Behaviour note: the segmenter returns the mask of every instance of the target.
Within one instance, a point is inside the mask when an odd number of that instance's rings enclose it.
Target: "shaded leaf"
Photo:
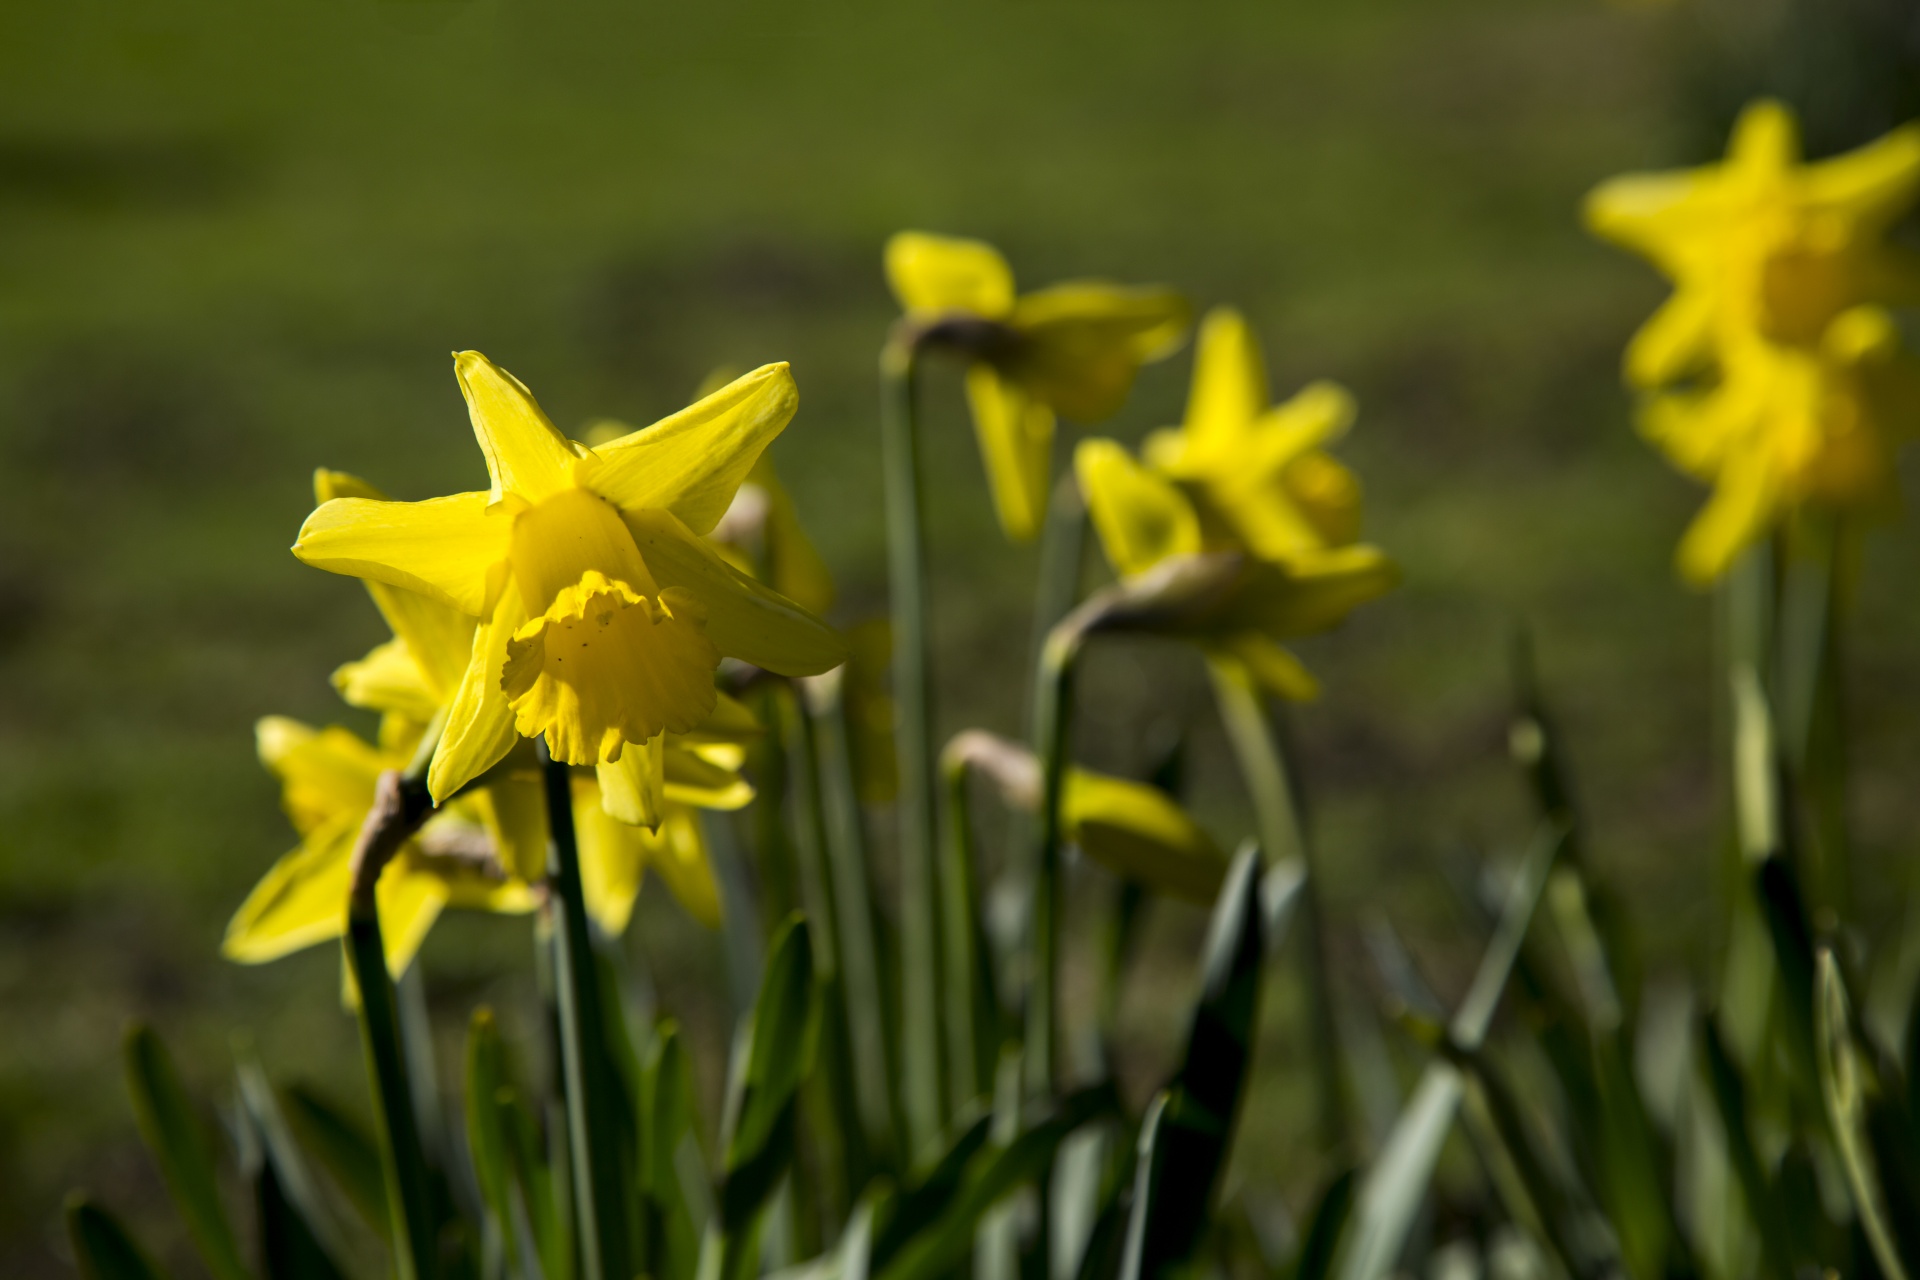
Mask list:
[[[162,1280],[163,1274],[114,1217],[84,1194],[76,1192],[68,1197],[65,1208],[68,1234],[82,1280]]]
[[[373,1229],[384,1234],[389,1224],[387,1194],[378,1151],[369,1135],[357,1120],[307,1086],[293,1083],[281,1091],[282,1110],[290,1129],[308,1153],[324,1166],[353,1206]]]
[[[244,1280],[248,1273],[242,1262],[234,1233],[219,1198],[212,1148],[163,1044],[151,1028],[137,1023],[129,1028],[124,1046],[127,1081],[142,1136],[157,1159],[170,1195],[215,1280]]]
[[[1817,1004],[1814,1011],[1815,1041],[1820,1083],[1834,1137],[1862,1229],[1881,1268],[1891,1280],[1905,1280],[1910,1274],[1892,1221],[1868,1134],[1869,1092],[1876,1087],[1854,1044],[1847,994],[1832,952],[1822,949],[1816,961]]]

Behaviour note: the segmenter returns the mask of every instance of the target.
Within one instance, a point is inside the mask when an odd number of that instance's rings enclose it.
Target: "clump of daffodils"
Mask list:
[[[1635,335],[1625,355],[1625,376],[1642,395],[1640,429],[1678,468],[1712,486],[1713,494],[1682,540],[1677,559],[1683,576],[1702,584],[1721,576],[1741,550],[1802,508],[1872,513],[1894,503],[1893,454],[1920,410],[1920,381],[1885,307],[1912,299],[1920,287],[1920,261],[1887,241],[1887,232],[1920,196],[1920,126],[1906,126],[1850,154],[1805,164],[1793,115],[1778,102],[1761,101],[1740,116],[1725,161],[1694,170],[1617,176],[1591,193],[1585,211],[1592,231],[1648,258],[1674,285],[1673,295]]]

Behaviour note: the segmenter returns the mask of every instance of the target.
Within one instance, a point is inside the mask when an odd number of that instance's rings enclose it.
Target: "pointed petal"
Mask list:
[[[547,871],[549,835],[543,786],[537,773],[516,772],[472,795],[482,805],[482,817],[494,841],[498,859],[508,874],[528,883],[536,883],[544,879]]]
[[[1316,700],[1320,691],[1319,683],[1294,654],[1258,632],[1238,632],[1230,635],[1210,646],[1215,660],[1237,662],[1252,681],[1270,694],[1289,701],[1304,702]]]
[[[438,877],[415,869],[410,858],[404,853],[385,868],[376,887],[376,896],[381,932],[389,972],[396,980],[405,973],[447,901],[447,889]]]
[[[658,838],[650,842],[647,849],[648,862],[688,914],[709,928],[718,928],[722,922],[722,904],[698,815],[685,807],[675,806],[669,809]]]
[[[402,714],[422,723],[433,720],[441,704],[404,640],[396,638],[378,646],[361,659],[343,664],[332,673],[331,682],[344,701],[355,707]]]
[[[284,717],[265,717],[256,726],[257,745],[262,761],[282,782],[283,806],[297,829],[305,834],[338,819],[341,814],[363,815],[371,805],[379,773],[393,764],[377,748],[345,729],[334,725],[318,731]]]
[[[596,785],[577,779],[573,788],[575,824],[583,892],[590,913],[608,935],[618,937],[626,928],[644,876],[647,844],[654,838],[646,828],[622,823],[607,814]]]
[[[1343,620],[1354,608],[1391,590],[1401,578],[1397,565],[1375,546],[1357,545],[1296,555],[1278,563],[1255,563],[1238,592],[1238,598],[1222,620],[1228,635],[1244,630],[1258,630],[1273,638],[1307,635],[1330,628]]]
[[[1845,215],[1857,229],[1876,231],[1885,228],[1911,207],[1920,191],[1920,124],[1908,124],[1852,152],[1809,166],[1804,178],[1810,199],[1819,208]]]
[[[466,670],[447,711],[446,721],[428,773],[429,792],[439,804],[501,760],[517,741],[513,710],[501,683],[510,637],[527,620],[517,588],[507,585],[492,617],[476,628]]]
[[[664,755],[664,797],[670,802],[717,810],[736,810],[753,801],[755,790],[737,771],[712,762],[691,750],[669,748]]]
[[[669,511],[650,509],[622,513],[648,568],[662,588],[683,587],[706,611],[706,636],[722,654],[782,675],[797,676],[818,674],[840,664],[847,656],[844,642],[835,630],[777,593],[734,570]]]
[[[663,733],[642,744],[629,744],[615,762],[601,762],[595,766],[601,801],[608,815],[623,823],[653,829],[658,827],[664,807],[663,792],[665,777]]]
[[[1169,482],[1136,463],[1117,442],[1096,438],[1082,441],[1075,452],[1076,476],[1106,556],[1116,573],[1125,578],[1142,572],[1172,556],[1197,553],[1202,547],[1198,517],[1190,501]]]
[[[1625,377],[1630,385],[1650,389],[1665,385],[1696,371],[1711,358],[1711,328],[1714,311],[1714,294],[1705,288],[1681,288],[1633,335],[1625,354]]]
[[[316,507],[336,498],[353,497],[383,501],[390,500],[389,495],[367,481],[351,473],[323,468],[317,468],[314,474],[313,485]]]
[[[1801,150],[1798,125],[1792,110],[1776,99],[1759,99],[1744,107],[1734,125],[1727,155],[1728,168],[1761,175],[1773,175],[1794,167],[1801,161]]]
[[[292,551],[308,565],[419,592],[466,614],[478,616],[486,612],[490,579],[506,557],[511,520],[488,514],[486,493],[468,493],[414,503],[384,502],[360,498],[337,498],[322,505],[307,518]]]
[[[572,484],[575,448],[552,424],[523,383],[476,351],[454,353],[457,377],[493,483],[487,501],[498,504],[509,492],[534,502]]]
[[[309,833],[300,847],[280,858],[244,901],[227,927],[221,951],[228,959],[248,964],[265,962],[340,936],[344,933],[352,847],[358,833],[359,821],[349,814]]]
[[[1764,535],[1777,513],[1778,486],[1765,459],[1749,454],[1728,465],[1722,472],[1709,501],[1686,530],[1676,553],[1676,565],[1682,577],[1695,586],[1709,585],[1727,572],[1741,551]]]
[[[786,363],[766,365],[660,422],[594,450],[580,468],[581,483],[625,512],[661,507],[672,512],[698,534],[711,532],[765,448],[788,425],[798,405],[797,388]]]
[[[883,254],[888,283],[903,309],[910,314],[923,315],[960,311],[993,320],[1006,316],[1014,307],[1014,279],[1010,268],[1000,252],[982,241],[903,231],[890,238]]]
[[[1219,307],[1209,312],[1203,321],[1197,341],[1192,379],[1183,427],[1188,455],[1219,460],[1245,438],[1246,429],[1267,409],[1270,402],[1264,360],[1257,341],[1243,316],[1233,308]]]
[[[1228,864],[1225,855],[1201,827],[1166,793],[1153,786],[1073,768],[1067,774],[1062,800],[1062,818],[1071,839],[1090,857],[1121,876],[1141,882],[1158,891],[1193,902],[1210,903],[1217,894]]]
[[[1022,352],[1009,372],[1037,398],[1065,417],[1084,423],[1099,422],[1122,407],[1139,366],[1170,354],[1184,338],[1191,312],[1180,294],[1161,288],[1130,288],[1098,282],[1077,282],[1054,286],[1019,298],[1010,321],[1026,341]]]
[[[1020,383],[1005,378],[984,363],[970,366],[966,379],[966,392],[998,519],[1005,534],[1016,542],[1032,541],[1041,527],[1049,495],[1055,418],[1052,410],[1032,397]]]

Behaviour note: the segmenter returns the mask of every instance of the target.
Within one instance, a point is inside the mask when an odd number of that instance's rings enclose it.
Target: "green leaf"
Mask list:
[[[1877,1084],[1854,1043],[1848,997],[1832,951],[1822,948],[1815,962],[1816,1003],[1814,1010],[1814,1035],[1820,1083],[1835,1140],[1861,1226],[1881,1269],[1890,1280],[1905,1280],[1914,1273],[1911,1259],[1904,1257],[1898,1219],[1891,1218],[1886,1192],[1879,1176],[1869,1129],[1869,1110]],[[1907,1219],[1913,1218],[1912,1206],[1900,1206]]]
[[[508,1259],[519,1260],[521,1253],[513,1203],[512,1137],[508,1129],[512,1116],[502,1108],[503,1094],[511,1100],[502,1044],[492,1010],[484,1006],[476,1008],[471,1019],[466,1054],[465,1105],[468,1146],[472,1165],[485,1207],[493,1220]]]
[[[323,1206],[312,1175],[292,1137],[262,1068],[247,1049],[240,1051],[237,1069],[248,1170],[253,1185],[262,1273],[270,1280],[336,1280],[342,1274],[335,1260],[341,1253],[337,1230]]]
[[[968,1125],[924,1177],[897,1195],[883,1220],[884,1224],[874,1236],[869,1250],[871,1266],[883,1269],[906,1242],[942,1213],[962,1187],[969,1164],[991,1136],[992,1115],[981,1115]]]
[[[282,1111],[290,1128],[305,1150],[326,1168],[354,1208],[375,1231],[384,1233],[389,1225],[387,1193],[378,1150],[363,1126],[345,1111],[304,1084],[292,1084],[281,1090]]]
[[[1352,1212],[1358,1172],[1350,1167],[1338,1173],[1322,1192],[1309,1219],[1309,1224],[1288,1280],[1325,1280],[1331,1273],[1339,1241]]]
[[[901,1247],[884,1266],[875,1261],[873,1268],[882,1280],[929,1280],[949,1274],[972,1246],[975,1228],[985,1212],[1018,1187],[1036,1178],[1048,1166],[1062,1140],[1085,1123],[1117,1110],[1117,1099],[1111,1085],[1102,1085],[1068,1094],[1049,1118],[1020,1134],[1007,1147],[982,1149],[969,1162],[964,1182],[942,1213]]]
[[[65,1208],[67,1227],[77,1266],[83,1280],[161,1280],[163,1274],[113,1216],[83,1193],[75,1192],[68,1197]]]
[[[142,1136],[157,1159],[171,1197],[210,1271],[219,1280],[243,1280],[248,1274],[218,1193],[212,1147],[162,1042],[150,1027],[137,1023],[129,1028],[124,1047],[127,1081]]]
[[[694,1143],[692,1074],[676,1027],[671,1021],[661,1024],[642,1078],[641,1102],[645,1148],[640,1166],[641,1186],[649,1217],[646,1237],[652,1254],[648,1266],[655,1280],[692,1280],[698,1265],[699,1228],[682,1186],[677,1157],[684,1144]]]
[[[730,1174],[752,1161],[773,1137],[801,1082],[813,1068],[820,1014],[814,986],[814,962],[806,920],[796,912],[785,922],[775,939],[752,1015],[747,1059],[726,1151],[725,1167]]]
[[[1728,1160],[1737,1180],[1751,1220],[1759,1235],[1763,1266],[1777,1280],[1791,1280],[1795,1273],[1793,1249],[1785,1228],[1791,1216],[1778,1201],[1758,1156],[1749,1126],[1745,1084],[1711,1016],[1702,1016],[1699,1023],[1700,1062],[1721,1120]]]
[[[1780,982],[1780,999],[1785,1015],[1786,1041],[1798,1083],[1811,1090],[1817,1077],[1814,1019],[1815,954],[1811,925],[1798,882],[1788,864],[1776,855],[1761,860],[1754,874],[1756,890],[1776,960]]]

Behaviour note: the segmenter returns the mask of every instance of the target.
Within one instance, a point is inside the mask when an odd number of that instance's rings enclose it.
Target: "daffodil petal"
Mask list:
[[[1062,799],[1062,821],[1069,836],[1088,857],[1124,877],[1140,881],[1161,892],[1199,903],[1212,903],[1224,878],[1227,858],[1202,828],[1169,795],[1149,785],[1072,768],[1066,777]]]
[[[625,931],[644,876],[647,844],[653,837],[646,828],[622,823],[607,813],[596,785],[576,780],[573,790],[575,827],[583,892],[589,912],[609,936],[618,936]]]
[[[734,570],[672,514],[655,508],[622,513],[644,560],[662,588],[680,587],[699,602],[706,614],[706,635],[721,654],[782,675],[797,676],[820,674],[846,660],[846,644],[835,630],[771,589]]]
[[[1172,556],[1197,553],[1201,548],[1200,522],[1191,502],[1171,483],[1136,463],[1122,446],[1110,440],[1095,437],[1081,442],[1075,452],[1076,477],[1108,561],[1123,578],[1142,572]]]
[[[373,746],[344,728],[333,725],[318,731],[285,717],[266,717],[256,724],[256,742],[262,762],[282,781],[283,805],[296,828],[304,834],[334,820],[342,811],[363,815],[371,805],[380,772],[394,764]]]
[[[243,963],[262,963],[340,936],[344,932],[350,872],[350,854],[361,823],[357,816],[346,812],[308,834],[300,847],[280,858],[244,900],[227,927],[221,950],[228,959]]]
[[[755,790],[737,771],[712,762],[691,750],[669,748],[664,755],[664,797],[671,802],[718,810],[736,810],[753,801]]]
[[[1709,359],[1715,296],[1706,290],[1681,290],[1668,299],[1629,341],[1624,360],[1625,377],[1631,385],[1650,389],[1660,387],[1688,374]]]
[[[447,888],[438,877],[415,870],[404,853],[385,868],[376,887],[376,895],[381,931],[389,973],[396,979],[405,973],[447,902]]]
[[[543,784],[537,773],[515,773],[473,794],[482,806],[483,819],[494,841],[498,861],[508,874],[522,881],[533,883],[543,880],[547,872],[549,835]]]
[[[1005,259],[995,248],[981,241],[908,231],[893,235],[884,249],[885,274],[896,299],[909,314],[924,315],[955,311],[992,319],[1004,318],[1014,306],[1014,277]]]
[[[504,758],[517,739],[513,708],[501,684],[510,639],[527,618],[517,588],[507,585],[492,616],[476,628],[466,670],[447,711],[446,721],[428,773],[428,790],[438,804]]]
[[[308,565],[418,592],[470,616],[485,614],[492,578],[507,554],[510,520],[489,516],[487,494],[475,492],[410,503],[343,497],[324,503],[306,519],[292,552]]]
[[[665,782],[664,739],[663,733],[642,744],[628,744],[617,761],[599,763],[595,767],[601,802],[608,815],[623,823],[652,829],[658,827],[664,807],[663,791]]]
[[[1258,630],[1272,637],[1302,636],[1327,629],[1340,622],[1359,605],[1385,594],[1400,581],[1399,567],[1377,547],[1362,544],[1296,555],[1278,563],[1255,563],[1227,622],[1229,631]]]
[[[700,822],[696,813],[684,807],[674,806],[669,809],[658,836],[647,844],[647,860],[685,911],[696,920],[710,928],[718,928],[722,922],[722,904]]]
[[[1243,315],[1233,308],[1219,307],[1209,312],[1202,323],[1196,343],[1194,366],[1183,427],[1185,449],[1202,457],[1217,457],[1244,440],[1248,427],[1266,410],[1270,402],[1265,363],[1257,341]]]
[[[664,507],[698,534],[711,532],[765,448],[787,425],[797,408],[798,392],[787,363],[765,365],[664,420],[595,449],[579,470],[582,483],[626,513]]]
[[[454,353],[457,377],[493,483],[487,501],[498,504],[509,492],[534,502],[572,484],[573,466],[577,457],[573,445],[555,428],[522,382],[475,350]]]
[[[1320,684],[1295,655],[1264,635],[1250,631],[1230,634],[1211,646],[1216,661],[1224,659],[1238,663],[1252,681],[1267,692],[1289,701],[1304,702],[1315,700],[1320,693]]]
[[[1776,514],[1777,485],[1763,458],[1749,454],[1723,470],[1710,499],[1685,532],[1677,550],[1676,564],[1681,576],[1694,585],[1706,586],[1725,574],[1741,551],[1764,534]]]
[[[404,640],[396,638],[376,647],[361,659],[343,664],[334,671],[331,681],[343,700],[352,706],[402,714],[421,722],[430,721],[438,713],[441,702]]]
[[[976,363],[967,370],[965,389],[997,516],[1005,535],[1018,543],[1032,540],[1040,529],[1049,497],[1055,420],[1054,411],[1028,393],[1021,384],[1004,377],[988,364]]]
[[[1010,321],[1024,339],[1012,373],[1039,400],[1067,418],[1086,424],[1101,421],[1119,410],[1141,365],[1168,355],[1182,342],[1191,313],[1181,295],[1163,288],[1132,288],[1097,282],[1074,282],[1054,286],[1019,297]]]

